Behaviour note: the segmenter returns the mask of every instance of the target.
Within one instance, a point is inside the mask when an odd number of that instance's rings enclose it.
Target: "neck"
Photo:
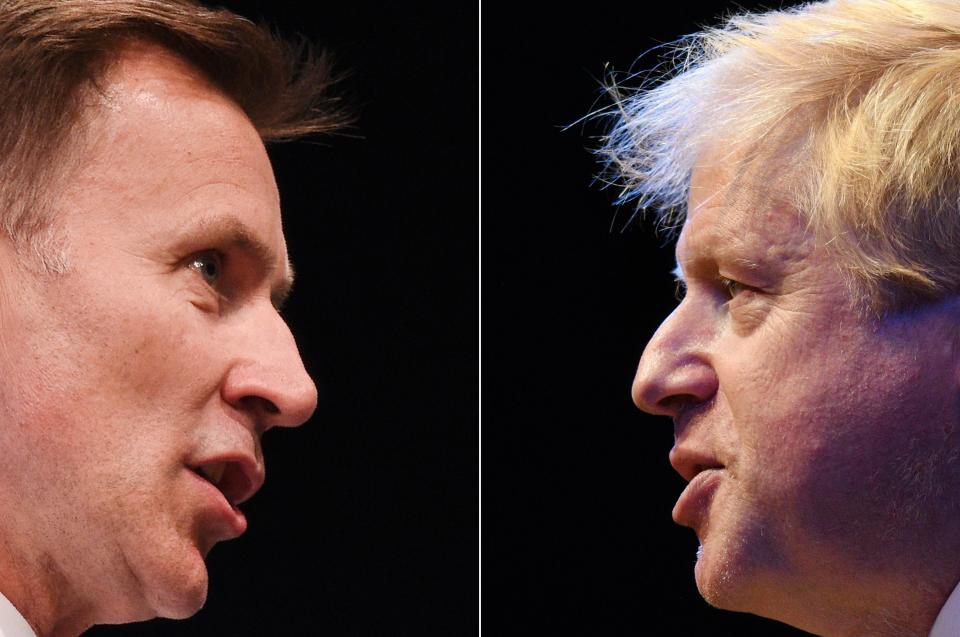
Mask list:
[[[92,617],[91,608],[80,599],[51,555],[30,545],[39,535],[35,528],[31,531],[29,527],[23,529],[17,524],[19,515],[14,507],[3,506],[6,513],[0,533],[0,580],[3,594],[27,621],[38,637],[74,637],[81,634],[94,623],[87,618]]]
[[[954,586],[918,580],[880,591],[873,599],[865,599],[859,613],[850,615],[850,621],[843,631],[835,634],[853,637],[869,636],[882,637],[928,637],[934,623]]]
[[[836,584],[828,590],[799,587],[787,592],[789,598],[771,605],[768,612],[758,612],[823,637],[928,637],[936,619],[960,578],[960,564],[945,565],[941,560],[936,569],[919,570],[907,574],[890,572],[872,573],[846,568],[818,581],[831,581]],[[797,605],[796,600],[806,600],[803,604]],[[844,578],[852,573],[854,578]]]

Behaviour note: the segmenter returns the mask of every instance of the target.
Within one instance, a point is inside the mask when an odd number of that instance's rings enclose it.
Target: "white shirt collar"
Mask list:
[[[7,598],[0,592],[0,637],[36,637],[36,635],[26,620]]]
[[[929,637],[954,637],[960,634],[960,584],[953,591],[947,600],[934,623],[931,631]]]

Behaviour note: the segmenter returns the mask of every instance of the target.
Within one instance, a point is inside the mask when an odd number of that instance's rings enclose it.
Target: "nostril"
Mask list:
[[[265,398],[258,396],[245,396],[240,401],[244,408],[251,411],[267,413],[272,415],[279,414],[280,410],[275,403]]]
[[[665,397],[658,402],[658,406],[670,415],[676,415],[689,408],[701,402],[699,398],[692,394],[680,394]]]

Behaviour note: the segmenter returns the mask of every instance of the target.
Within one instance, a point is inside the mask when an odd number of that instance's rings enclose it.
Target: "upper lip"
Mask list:
[[[708,469],[721,468],[724,466],[717,458],[708,452],[696,450],[691,448],[686,448],[675,445],[670,451],[669,458],[672,467],[688,482],[701,472]]]
[[[238,453],[239,454],[225,454],[192,463],[188,466],[215,485],[232,505],[239,505],[252,497],[261,487],[265,479],[265,471],[263,465],[250,456]]]

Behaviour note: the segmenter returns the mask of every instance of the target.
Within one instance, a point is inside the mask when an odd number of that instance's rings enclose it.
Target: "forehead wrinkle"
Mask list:
[[[742,268],[751,270],[755,270],[760,268],[760,264],[755,260],[749,259],[742,257],[733,258],[733,262],[738,266]]]
[[[790,261],[799,247],[810,237],[806,227],[797,240],[796,224],[802,222],[790,203],[784,200],[774,184],[766,190],[751,186],[750,182],[734,184],[723,181],[728,175],[722,173],[702,174],[698,192],[709,194],[692,207],[693,213],[688,218],[682,236],[685,251],[692,247],[696,250],[689,260],[698,257],[715,261],[724,261],[743,269],[756,270],[773,262]],[[711,177],[720,182],[711,188]]]
[[[717,211],[708,218],[704,209],[696,215],[689,218],[677,244],[676,257],[677,267],[674,272],[682,277],[687,273],[715,275],[717,269],[716,264],[722,261],[732,261],[738,258],[736,255],[742,254],[742,237],[740,232],[728,222],[728,211]],[[722,206],[716,205],[708,208],[713,211]]]
[[[690,186],[686,219],[676,247],[676,261],[682,277],[685,270],[691,270],[704,261],[717,260],[715,252],[719,244],[737,236],[734,228],[728,228],[729,211],[724,209],[731,207],[728,184],[720,177],[728,172],[719,165],[706,164],[698,167],[693,174]],[[730,235],[728,238],[715,236],[719,233]],[[721,187],[714,187],[719,180]],[[707,193],[703,198],[698,196]],[[710,217],[708,222],[704,216]]]
[[[675,274],[705,278],[717,277],[725,265],[730,271],[723,274],[734,278],[748,272],[754,285],[771,285],[803,266],[803,261],[817,239],[810,231],[809,223],[796,209],[790,196],[790,184],[793,178],[790,162],[794,152],[778,152],[780,146],[742,149],[738,152],[707,152],[700,158],[691,176],[686,219],[676,250],[678,268]]]
[[[774,206],[762,211],[723,211],[723,217],[713,223],[713,219],[701,218],[694,232],[690,234],[694,241],[686,240],[683,252],[678,250],[677,257],[681,272],[694,277],[707,279],[722,276],[738,279],[742,276],[749,276],[751,285],[764,286],[780,286],[785,279],[803,271],[808,257],[815,250],[815,237],[796,228],[799,221],[795,213],[788,213],[782,206]]]

